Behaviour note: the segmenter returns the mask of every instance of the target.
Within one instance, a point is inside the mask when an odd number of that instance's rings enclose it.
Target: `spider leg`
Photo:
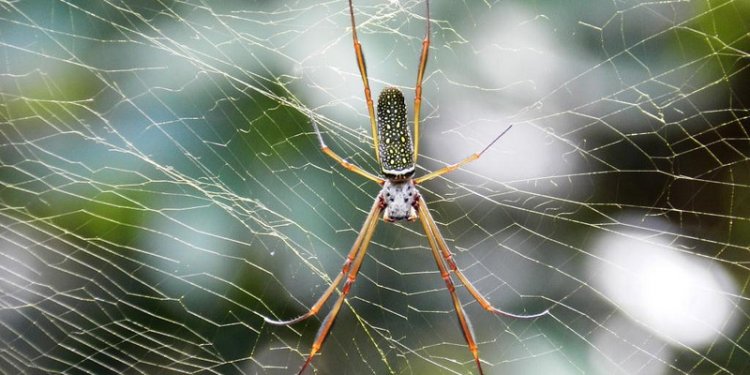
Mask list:
[[[473,329],[468,317],[465,312],[456,293],[454,284],[439,252],[437,243],[439,242],[434,231],[432,229],[426,215],[421,213],[420,219],[431,248],[432,252],[441,276],[442,277],[451,296],[452,301],[463,335],[476,364],[480,375],[484,375],[479,357],[478,347],[474,338],[474,334]],[[423,199],[420,199],[420,209],[424,208],[426,211],[426,206]]]
[[[347,279],[338,298],[330,311],[324,320],[315,337],[309,354],[298,374],[302,374],[309,365],[317,352],[319,351],[332,327],[349,291],[356,280],[372,236],[377,225],[379,216],[383,208],[383,203],[380,196],[377,197],[361,231],[358,240],[361,240],[357,251],[353,251],[355,255],[347,274]],[[349,266],[345,263],[344,269]]]
[[[365,60],[363,51],[357,35],[352,0],[349,0],[350,16],[352,29],[353,43],[358,66],[363,83],[366,102],[371,126],[371,130],[376,157],[379,164],[380,164],[379,144],[378,140],[376,118],[369,82]]]
[[[510,125],[487,145],[484,149],[477,153],[472,154],[463,160],[455,164],[449,165],[433,172],[429,173],[425,175],[414,179],[417,184],[430,180],[445,174],[460,168],[465,165],[471,162],[480,158],[482,154],[486,151],[504,135],[513,125]]]
[[[500,315],[516,318],[527,319],[540,317],[549,313],[549,309],[543,311],[535,314],[525,315],[510,313],[493,307],[487,299],[479,292],[468,279],[459,269],[453,259],[453,255],[450,251],[435,222],[429,211],[427,206],[423,199],[419,199],[419,212],[423,222],[426,223],[426,231],[432,234],[427,237],[432,237],[440,251],[444,260],[449,266],[451,270],[459,279],[469,292],[485,310]]]
[[[350,271],[352,263],[362,247],[363,240],[369,227],[373,221],[377,221],[379,217],[379,213],[374,210],[381,210],[377,206],[381,206],[380,197],[375,202],[362,227],[352,247],[345,260],[341,271],[324,293],[308,311],[296,318],[284,321],[271,319],[267,317],[263,317],[266,323],[274,325],[289,325],[297,323],[317,314],[324,304],[329,299],[333,292],[343,279]]]
[[[429,1],[426,0],[426,33],[422,43],[422,49],[419,63],[419,67],[415,89],[414,110],[414,151],[413,160],[416,165],[418,154],[419,137],[420,123],[421,98],[422,96],[422,83],[427,61],[430,42],[430,26],[429,5]]]
[[[377,183],[382,184],[384,180],[383,179],[368,172],[363,169],[362,168],[347,161],[331,150],[325,143],[321,133],[315,120],[311,114],[311,121],[318,138],[321,150],[327,155],[336,161],[341,165],[348,170],[373,181]]]

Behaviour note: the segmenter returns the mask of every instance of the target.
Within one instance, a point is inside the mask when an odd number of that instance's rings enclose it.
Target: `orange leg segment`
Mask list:
[[[513,126],[510,125],[487,145],[484,149],[477,153],[472,154],[463,160],[455,164],[449,165],[433,172],[429,173],[425,175],[414,179],[417,184],[433,179],[440,176],[458,169],[467,164],[480,158],[482,154],[488,150],[495,143]]]
[[[317,352],[320,350],[344,302],[346,297],[355,281],[365,257],[366,251],[377,224],[379,215],[382,210],[383,205],[380,197],[378,197],[366,221],[366,225],[362,229],[363,233],[361,247],[353,261],[352,266],[347,275],[347,279],[342,289],[341,294],[336,301],[333,307],[324,320],[316,335],[307,359],[298,373],[298,375],[302,374],[309,365]]]
[[[429,2],[426,2],[426,34],[422,43],[422,49],[419,63],[419,67],[415,89],[414,112],[414,151],[413,160],[415,164],[417,163],[419,143],[421,102],[422,96],[422,84],[427,61],[430,43],[430,23]]]
[[[453,259],[453,256],[440,232],[423,199],[419,199],[419,214],[426,226],[425,230],[429,237],[433,237],[437,247],[441,253],[444,260],[449,266],[451,270],[459,279],[469,292],[485,310],[500,315],[515,318],[527,319],[540,317],[549,313],[549,309],[543,311],[539,313],[526,315],[512,313],[501,310],[492,306],[490,302],[479,292],[457,266]]]
[[[483,371],[479,357],[478,347],[474,338],[474,334],[473,329],[469,320],[456,293],[454,284],[439,252],[438,247],[438,241],[431,227],[426,215],[422,213],[420,217],[425,233],[427,237],[435,260],[441,276],[442,277],[451,296],[452,301],[463,335],[476,364],[480,375],[483,375]],[[423,199],[420,199],[420,211],[424,208],[426,211],[426,205]]]
[[[333,159],[341,165],[348,170],[375,182],[381,185],[384,181],[383,178],[374,175],[362,169],[362,168],[347,161],[331,150],[325,143],[321,133],[316,122],[311,115],[311,121],[318,138],[321,150],[327,155]]]
[[[356,30],[356,26],[353,7],[352,0],[349,0],[350,15],[352,30],[353,43],[358,66],[363,83],[365,96],[368,112],[376,157],[379,164],[380,164],[379,144],[377,132],[377,126],[375,113],[367,71],[364,55],[361,44],[359,41]]]
[[[324,293],[308,312],[294,319],[283,321],[274,320],[269,318],[264,318],[267,323],[277,325],[287,325],[296,323],[315,315],[330,297],[338,284],[342,281],[346,274],[346,279],[340,295],[324,320],[315,337],[309,354],[298,374],[302,374],[309,365],[314,357],[320,350],[344,302],[346,297],[355,281],[365,257],[366,252],[384,206],[382,200],[379,195],[375,201],[352,248],[349,253],[340,273]]]

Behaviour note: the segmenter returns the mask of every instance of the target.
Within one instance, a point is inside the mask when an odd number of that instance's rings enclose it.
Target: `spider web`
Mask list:
[[[285,319],[304,313],[337,274],[379,187],[341,168],[320,152],[308,116],[317,120],[331,149],[368,170],[377,172],[360,78],[354,60],[346,1],[17,1],[0,3],[0,373],[205,373],[290,374],[299,370],[329,305],[315,318],[289,327],[268,326],[262,317]],[[463,169],[420,187],[460,267],[495,306],[516,313],[535,313],[551,307],[551,315],[529,321],[488,315],[461,286],[457,290],[474,325],[485,373],[692,374],[749,373],[750,149],[749,122],[750,4],[742,0],[565,2],[517,1],[455,2],[432,2],[432,45],[425,79],[419,175],[454,162],[482,148],[510,123],[516,125],[479,160]],[[379,224],[361,273],[313,367],[319,374],[458,374],[477,373],[419,224]],[[422,1],[356,1],[356,15],[374,92],[395,84],[411,98],[424,26]]]

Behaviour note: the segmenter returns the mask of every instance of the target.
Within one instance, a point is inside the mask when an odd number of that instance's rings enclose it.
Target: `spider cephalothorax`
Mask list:
[[[409,179],[401,181],[386,179],[383,184],[383,188],[380,196],[384,206],[383,211],[383,219],[388,222],[392,222],[405,220],[412,221],[416,221],[418,217],[417,208],[418,202],[420,195],[412,179]]]

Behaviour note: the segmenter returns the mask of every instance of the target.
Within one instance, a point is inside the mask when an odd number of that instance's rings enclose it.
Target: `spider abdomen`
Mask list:
[[[406,107],[404,97],[401,91],[394,87],[387,87],[380,93],[377,103],[377,119],[378,145],[382,173],[388,177],[398,179],[407,178],[414,172],[413,145],[406,119]]]

